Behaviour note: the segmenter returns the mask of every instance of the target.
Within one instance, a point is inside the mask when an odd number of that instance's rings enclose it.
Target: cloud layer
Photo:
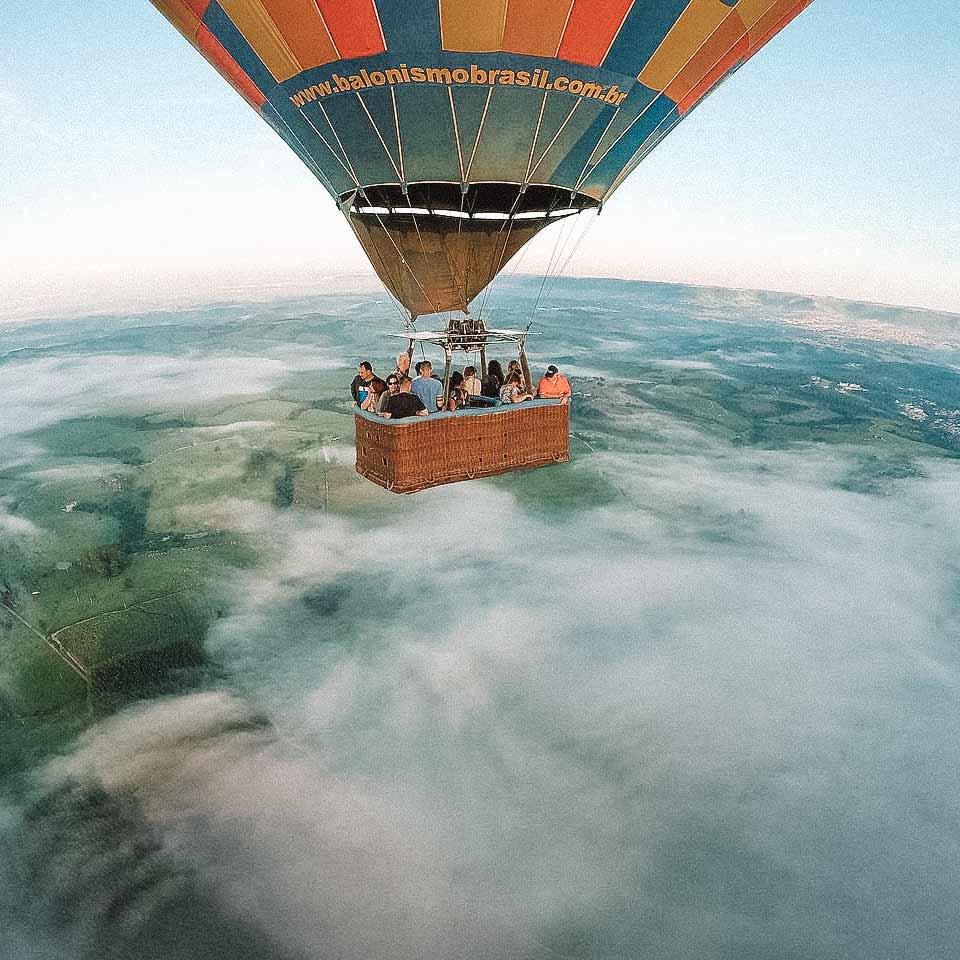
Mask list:
[[[361,520],[232,499],[183,505],[187,525],[239,530],[258,550],[259,566],[231,572],[232,604],[208,635],[209,690],[137,705],[94,726],[40,777],[37,804],[4,816],[0,838],[0,952],[19,957],[266,958],[527,958],[731,958],[950,958],[959,936],[958,749],[959,479],[949,443],[933,448],[926,433],[877,433],[875,417],[898,417],[896,396],[952,408],[955,387],[932,355],[882,371],[861,365],[893,348],[847,345],[831,355],[827,336],[873,336],[888,320],[909,334],[910,315],[845,304],[825,328],[787,334],[764,317],[822,317],[825,304],[705,291],[644,288],[640,297],[608,287],[606,321],[568,301],[562,317],[564,344],[539,341],[570,372],[605,378],[579,382],[572,464],[393,499],[372,489]],[[19,433],[71,416],[268,390],[292,369],[311,369],[320,359],[288,344],[259,357],[140,353],[17,359],[2,368],[10,418],[1,427],[8,457],[37,458],[13,446]],[[865,396],[830,394],[846,431],[806,445],[801,427],[780,436],[778,451],[733,445],[729,410],[754,427],[776,421],[770,403],[804,390],[825,363],[832,379],[863,378]],[[950,317],[924,318],[931,341],[951,343]],[[722,406],[719,386],[746,395],[740,407]],[[239,420],[206,432],[259,429]],[[299,342],[330,345],[317,328]],[[71,459],[39,467],[76,471]],[[0,507],[0,535],[15,520]],[[841,445],[867,431],[870,445]]]
[[[580,515],[577,523],[525,509],[508,488],[478,483],[419,495],[401,518],[372,529],[327,517],[224,505],[218,524],[235,515],[272,550],[271,562],[238,585],[235,614],[219,624],[210,647],[235,677],[235,693],[205,693],[138,708],[93,728],[74,754],[48,769],[50,786],[80,780],[135,800],[142,815],[228,914],[251,919],[277,949],[308,957],[834,957],[937,957],[960,931],[953,897],[960,859],[955,836],[958,674],[953,641],[957,625],[958,476],[950,466],[929,465],[926,477],[899,482],[887,497],[840,490],[853,452],[736,453],[701,442],[699,451],[668,457],[604,454],[570,468],[614,473],[622,499]]]

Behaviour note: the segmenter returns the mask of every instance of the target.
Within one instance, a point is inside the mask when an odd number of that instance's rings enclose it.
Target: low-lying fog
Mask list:
[[[260,564],[234,576],[232,606],[206,640],[217,670],[202,687],[134,705],[97,723],[38,773],[34,800],[0,808],[0,954],[13,960],[245,958],[368,960],[519,960],[952,958],[960,941],[960,673],[958,669],[960,474],[953,459],[917,456],[908,475],[882,478],[868,491],[848,481],[868,455],[857,445],[795,444],[782,449],[736,446],[667,411],[644,411],[645,439],[636,440],[626,393],[602,428],[623,439],[527,478],[456,485],[421,493],[377,523],[235,499],[183,505],[183,518],[241,531],[259,545]],[[145,370],[146,382],[160,400],[186,373],[158,365]],[[273,382],[270,365],[236,371],[252,388]],[[0,502],[0,533],[27,534]],[[726,357],[757,350],[726,343]],[[615,495],[592,499],[588,491],[601,485]],[[197,385],[212,373],[196,366]]]
[[[959,931],[953,894],[960,877],[956,637],[960,476],[944,467],[882,499],[837,490],[844,452],[728,455],[706,448],[700,456],[606,459],[629,498],[627,504],[549,520],[524,512],[507,492],[479,485],[452,487],[412,499],[406,519],[375,531],[319,516],[276,515],[267,507],[210,505],[217,522],[242,514],[242,527],[270,540],[272,561],[237,586],[237,612],[217,627],[210,646],[238,679],[231,687],[138,706],[99,724],[43,774],[53,809],[9,828],[17,849],[6,882],[18,918],[54,934],[69,955],[98,956],[105,941],[150,957],[153,922],[175,923],[200,890],[220,926],[241,919],[255,928],[266,957],[947,957]],[[205,956],[238,956],[229,936]]]

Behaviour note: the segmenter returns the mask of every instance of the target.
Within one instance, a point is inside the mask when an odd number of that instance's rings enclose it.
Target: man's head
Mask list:
[[[558,368],[552,364],[547,367],[545,375],[547,378],[553,380],[558,376],[559,372]]]
[[[400,379],[399,384],[399,388],[400,392],[410,392],[412,387],[412,380],[408,377],[405,376]]]
[[[398,354],[396,358],[396,365],[398,370],[404,373],[409,369],[410,363],[410,357],[405,351],[404,353]]]
[[[387,377],[386,382],[391,394],[394,394],[398,392],[400,384],[400,380],[398,376],[394,374]]]
[[[432,371],[432,363],[428,360],[424,360],[419,365],[419,374],[424,378],[430,378]]]
[[[463,372],[463,376],[468,379],[476,376],[476,368],[473,366],[466,366]]]
[[[372,379],[374,375],[372,366],[370,362],[365,360],[360,362],[359,367],[359,375],[364,381],[368,381]]]

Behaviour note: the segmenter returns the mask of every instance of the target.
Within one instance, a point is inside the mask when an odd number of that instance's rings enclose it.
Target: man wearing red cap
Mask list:
[[[540,379],[537,389],[537,397],[541,399],[561,399],[565,402],[569,402],[571,394],[571,388],[567,379],[559,372],[557,367],[551,364],[547,367],[545,375]]]

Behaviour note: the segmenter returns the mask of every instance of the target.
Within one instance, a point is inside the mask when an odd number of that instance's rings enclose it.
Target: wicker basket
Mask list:
[[[432,486],[494,475],[518,469],[535,467],[568,460],[568,405],[554,400],[540,400],[511,405],[387,421],[362,411],[356,413],[356,469],[358,474],[396,493],[413,493]]]

